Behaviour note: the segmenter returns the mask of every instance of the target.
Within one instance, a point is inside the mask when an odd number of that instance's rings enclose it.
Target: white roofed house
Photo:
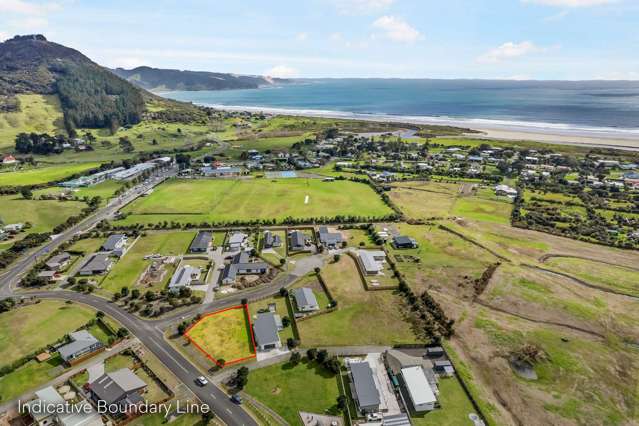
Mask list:
[[[293,290],[293,295],[298,311],[303,312],[309,312],[318,311],[320,308],[317,300],[311,288],[298,288]]]
[[[416,412],[432,411],[437,403],[437,399],[427,379],[421,366],[414,366],[401,369],[401,375],[408,393],[413,407]]]
[[[248,235],[244,233],[240,232],[235,232],[230,235],[227,242],[227,247],[229,251],[236,251],[248,247]]]
[[[384,251],[378,250],[358,250],[357,253],[358,264],[361,266],[362,272],[366,275],[377,275],[381,273],[384,268],[383,263],[386,259],[386,255]]]
[[[179,292],[181,288],[189,287],[195,282],[199,282],[201,271],[199,267],[193,267],[189,265],[185,265],[179,267],[172,277],[168,287],[171,292],[175,293]]]

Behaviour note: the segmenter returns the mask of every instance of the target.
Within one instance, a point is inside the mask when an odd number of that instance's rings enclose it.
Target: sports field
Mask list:
[[[245,221],[257,219],[271,219],[282,220],[287,217],[303,218],[333,217],[338,215],[377,218],[394,213],[370,187],[364,184],[347,181],[326,182],[316,179],[293,179],[276,180],[264,179],[230,180],[174,180],[160,186],[149,196],[138,200],[123,210],[130,215],[121,223],[154,223],[173,220],[184,223]]]
[[[223,359],[227,365],[255,357],[254,347],[250,330],[250,325],[246,310],[242,305],[211,313],[205,316],[188,330],[185,335],[207,358],[219,365]]]
[[[0,173],[0,186],[22,186],[39,184],[62,180],[75,174],[98,168],[101,164],[97,162],[90,162],[86,163],[79,163],[67,164],[31,169],[23,171],[11,172],[4,172]]]

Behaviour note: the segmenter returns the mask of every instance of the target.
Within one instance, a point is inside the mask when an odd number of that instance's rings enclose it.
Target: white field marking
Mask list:
[[[304,204],[308,204],[309,202],[309,195],[306,195],[305,198]]]

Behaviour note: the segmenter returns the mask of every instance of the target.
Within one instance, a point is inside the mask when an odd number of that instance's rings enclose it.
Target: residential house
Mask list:
[[[55,410],[47,409],[47,407],[56,407],[63,406],[64,400],[60,394],[51,386],[48,387],[35,392],[36,398],[26,403],[25,406],[27,410],[37,425],[42,426],[56,425],[56,414]]]
[[[181,288],[187,287],[199,281],[201,274],[201,270],[197,267],[193,267],[189,265],[185,265],[179,267],[172,277],[167,288],[171,291],[175,293],[179,292]]]
[[[103,426],[104,424],[101,416],[91,405],[88,401],[84,400],[75,405],[74,409],[67,413],[58,414],[57,416],[58,422],[60,426]]]
[[[386,258],[385,252],[380,250],[375,251],[369,250],[358,250],[357,253],[358,262],[362,270],[365,275],[376,275],[380,273],[384,269],[383,264]]]
[[[407,236],[397,236],[393,237],[393,246],[397,249],[411,249],[419,247],[415,239]]]
[[[127,367],[116,371],[104,374],[88,385],[90,396],[93,401],[97,404],[104,404],[109,407],[118,407],[121,414],[125,414],[129,406],[136,405],[143,402],[142,394],[148,385]]]
[[[70,261],[71,257],[69,253],[64,252],[50,258],[45,264],[48,269],[54,271],[58,271],[66,267]]]
[[[249,236],[247,234],[240,232],[235,232],[229,236],[227,243],[227,247],[228,251],[236,251],[248,247],[248,240]]]
[[[253,325],[253,331],[257,348],[261,351],[267,351],[283,347],[282,346],[278,332],[283,329],[281,318],[273,312],[259,313]]]
[[[516,197],[518,193],[517,189],[512,188],[507,185],[499,184],[501,185],[496,185],[494,189],[497,196],[501,196]]]
[[[246,251],[241,251],[232,258],[230,263],[225,266],[222,275],[222,284],[231,284],[236,282],[237,275],[260,275],[266,273],[268,270],[268,264],[260,261],[254,262],[250,262],[250,254]]]
[[[363,361],[357,362],[353,361],[348,364],[352,386],[351,390],[358,409],[362,414],[373,413],[379,411],[381,401],[378,389],[375,381],[373,372],[368,361]]]
[[[79,359],[79,358],[83,358],[99,350],[103,347],[102,343],[86,330],[80,330],[69,334],[71,342],[57,349],[61,357],[66,363],[70,364]]]
[[[408,393],[415,412],[421,412],[430,411],[434,409],[437,402],[437,399],[425,375],[422,367],[418,366],[408,367],[401,370],[402,377],[405,387]]]
[[[108,253],[97,253],[90,256],[87,260],[81,267],[77,273],[84,276],[104,274],[112,268],[113,262],[109,257]]]
[[[122,250],[125,245],[127,241],[127,236],[123,234],[113,234],[108,237],[101,247],[101,250],[107,252],[115,252],[119,250]]]
[[[268,249],[272,248],[281,247],[282,242],[280,236],[268,230],[264,232],[263,239],[263,248]]]
[[[337,232],[329,232],[327,226],[320,226],[318,230],[319,239],[322,244],[326,247],[330,249],[335,249],[343,242],[343,238],[341,233]]]
[[[208,177],[225,177],[240,176],[242,173],[242,169],[237,167],[230,167],[226,166],[224,167],[203,167],[201,170],[202,174]]]
[[[37,278],[41,279],[47,282],[48,283],[55,281],[58,277],[59,275],[57,271],[46,270],[38,273]]]
[[[4,231],[12,233],[19,232],[24,228],[24,224],[22,223],[16,223],[14,224],[9,224],[4,226]]]
[[[311,288],[298,288],[293,290],[293,295],[298,311],[303,312],[309,312],[318,311],[320,308],[317,300]]]
[[[206,253],[212,240],[212,236],[211,232],[205,231],[201,231],[196,235],[189,248],[190,253]]]
[[[310,240],[305,234],[298,230],[293,231],[289,232],[288,237],[289,251],[303,251],[307,249],[307,246],[310,242]]]

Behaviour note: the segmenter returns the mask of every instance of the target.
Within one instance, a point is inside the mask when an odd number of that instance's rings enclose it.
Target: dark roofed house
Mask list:
[[[114,405],[120,406],[121,414],[126,413],[127,406],[136,405],[144,401],[141,395],[148,385],[127,367],[113,372],[104,374],[89,385],[90,394],[93,401],[98,405],[101,400],[109,406]]]
[[[102,274],[108,271],[112,266],[112,261],[106,253],[98,253],[92,255],[83,265],[79,270],[77,274],[86,276],[91,275],[95,275]]]
[[[298,288],[293,290],[293,296],[295,300],[297,307],[300,312],[309,312],[316,311],[320,309],[318,302],[311,288]]]
[[[235,282],[237,275],[260,275],[266,273],[268,270],[268,264],[264,262],[250,262],[250,254],[246,251],[242,251],[233,256],[231,263],[227,264],[224,269],[222,275],[222,284],[231,284]]]
[[[393,246],[397,249],[407,249],[415,248],[419,247],[415,239],[405,236],[397,236],[393,237]]]
[[[212,235],[211,232],[205,231],[201,231],[196,235],[189,248],[190,253],[196,253],[207,252],[212,239]]]
[[[71,342],[59,348],[58,351],[62,359],[67,363],[72,363],[73,361],[86,356],[97,351],[103,347],[102,343],[86,330],[80,330],[69,334]]]
[[[253,326],[253,331],[257,348],[261,351],[266,351],[282,347],[278,332],[282,330],[282,325],[281,318],[276,314],[272,312],[258,314]]]
[[[264,234],[264,242],[263,247],[267,249],[270,248],[280,247],[282,243],[279,235],[275,234],[270,231],[265,231]]]
[[[47,268],[50,270],[56,271],[60,270],[66,266],[70,262],[71,257],[69,253],[64,252],[50,258],[46,263]]]
[[[289,250],[292,251],[301,251],[306,250],[306,245],[308,238],[301,231],[296,230],[289,232],[288,236]]]
[[[114,234],[109,236],[103,244],[101,248],[102,251],[109,252],[115,251],[123,248],[127,240],[126,235],[122,234]]]
[[[376,386],[371,367],[366,360],[361,362],[349,362],[349,367],[351,379],[353,386],[351,387],[354,399],[356,402],[359,410],[363,413],[372,413],[378,411],[381,402],[378,390]]]
[[[318,230],[319,238],[320,241],[325,247],[334,249],[338,247],[343,241],[342,234],[338,232],[332,233],[334,232],[329,232],[327,226],[320,226]]]

